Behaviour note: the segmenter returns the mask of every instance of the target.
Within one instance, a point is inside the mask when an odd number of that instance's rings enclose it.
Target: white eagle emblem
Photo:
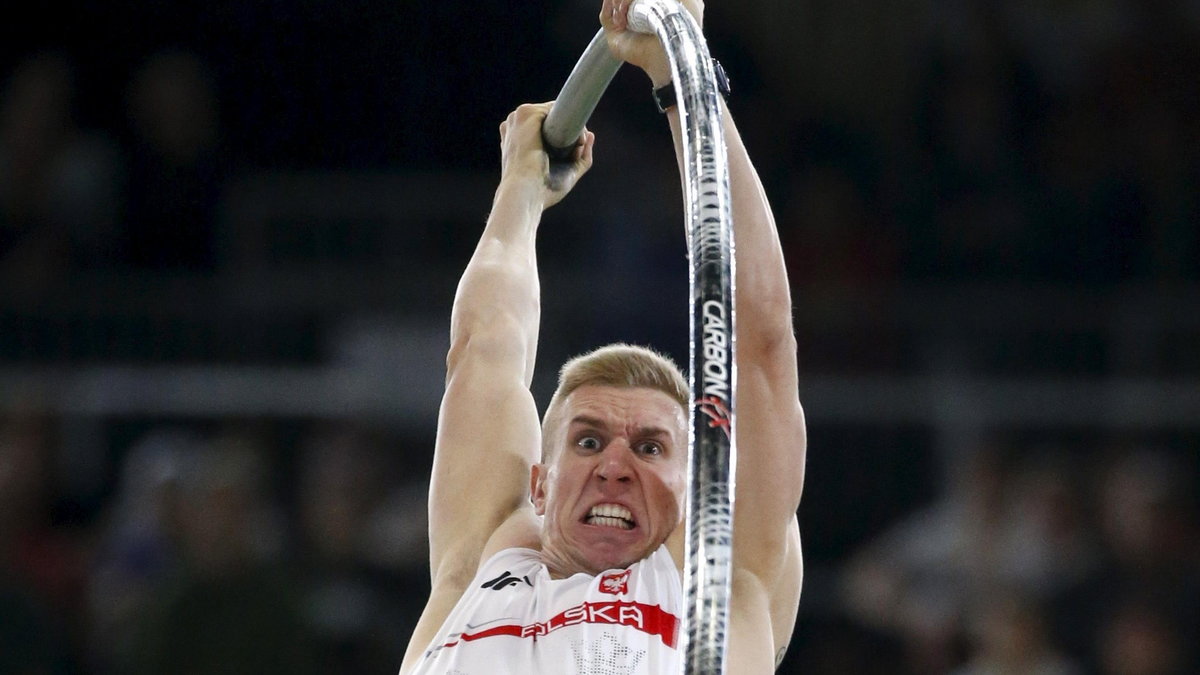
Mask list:
[[[603,592],[614,595],[628,594],[628,581],[630,574],[629,569],[619,573],[604,575],[600,578],[599,589]]]

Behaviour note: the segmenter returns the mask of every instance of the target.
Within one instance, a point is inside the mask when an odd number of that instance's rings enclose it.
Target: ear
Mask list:
[[[534,507],[536,515],[540,516],[544,515],[545,511],[546,494],[545,483],[549,470],[547,465],[539,463],[534,463],[531,468],[530,485],[530,499]]]

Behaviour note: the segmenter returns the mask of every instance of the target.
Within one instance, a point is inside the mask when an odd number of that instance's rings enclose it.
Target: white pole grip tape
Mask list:
[[[650,16],[649,3],[642,0],[634,0],[628,12],[628,25],[629,29],[635,32],[646,34],[654,34],[654,29],[650,21]]]

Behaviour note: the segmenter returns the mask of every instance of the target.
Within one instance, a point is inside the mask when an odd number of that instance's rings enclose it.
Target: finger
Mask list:
[[[530,103],[526,103],[519,106],[516,111],[518,115],[523,117],[547,112],[553,104],[553,100],[548,102]]]
[[[525,103],[519,106],[514,110],[510,117],[510,121],[515,128],[525,123],[527,119],[533,114],[532,104]]]
[[[584,169],[590,168],[593,162],[593,154],[595,135],[593,132],[585,130],[584,136],[584,140],[580,148],[580,159],[583,163]]]
[[[586,145],[586,133],[581,135],[572,149],[571,157],[574,162],[578,164],[583,158]]]
[[[600,12],[599,17],[601,25],[606,28],[612,27],[614,23],[615,9],[615,0],[604,0]]]
[[[573,162],[578,166],[582,166],[586,164],[590,146],[594,140],[594,135],[585,129],[574,145],[571,157]]]
[[[589,130],[585,127],[576,141],[576,148],[583,148],[594,141],[594,133]]]
[[[541,128],[548,114],[551,106],[550,102],[541,104],[525,104],[519,107],[516,112],[517,120],[513,123],[524,129]]]

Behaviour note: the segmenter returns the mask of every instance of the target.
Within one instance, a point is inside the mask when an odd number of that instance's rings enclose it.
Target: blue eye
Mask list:
[[[591,436],[587,436],[577,440],[577,445],[583,449],[594,450],[601,448],[600,441],[596,438]]]

